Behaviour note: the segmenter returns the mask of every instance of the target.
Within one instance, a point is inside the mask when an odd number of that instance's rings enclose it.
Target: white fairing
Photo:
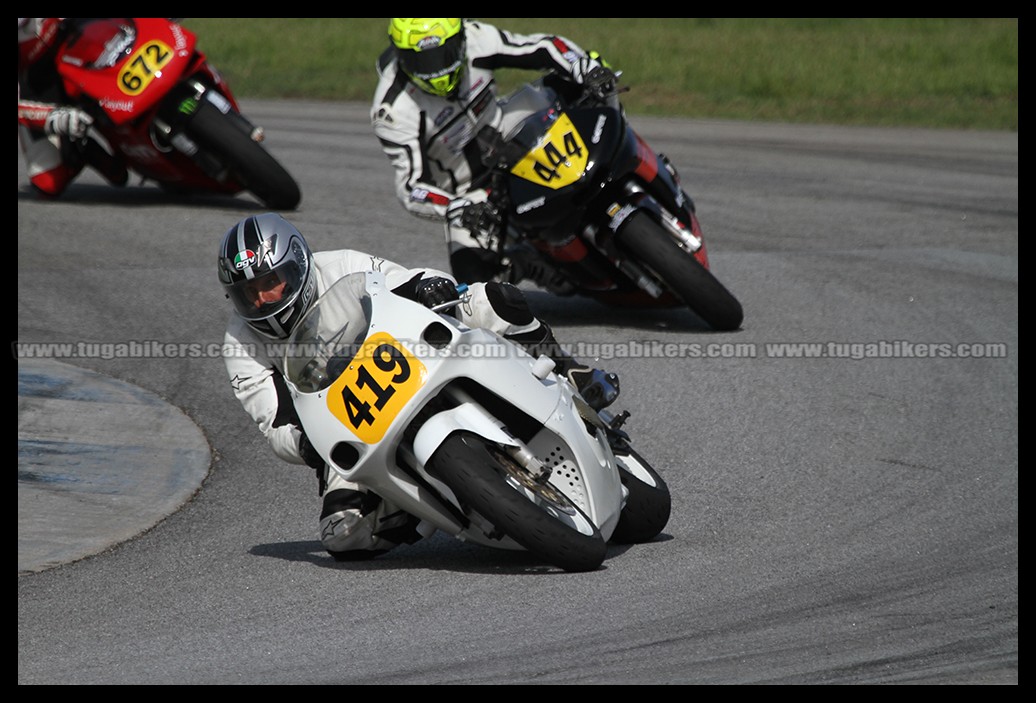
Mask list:
[[[504,430],[501,424],[473,403],[465,403],[455,408],[438,413],[427,421],[419,431],[414,441],[414,455],[419,464],[424,466],[447,437],[455,431],[467,431],[472,432],[500,445],[518,446],[518,442]]]
[[[484,329],[473,329],[389,292],[381,272],[348,275],[323,294],[288,342],[284,365],[286,378],[307,436],[332,468],[349,480],[359,482],[412,514],[457,537],[501,548],[519,549],[510,539],[491,539],[475,526],[463,527],[450,489],[425,471],[426,464],[449,435],[459,430],[474,433],[502,447],[524,447],[553,472],[549,481],[572,500],[608,539],[617,523],[624,495],[616,463],[603,432],[581,418],[571,386],[552,372],[538,379],[543,366],[515,345]],[[503,401],[521,410],[527,444],[493,410]],[[426,405],[442,393],[448,394],[450,401],[429,417],[422,417],[418,432],[404,433]],[[335,368],[335,356],[349,360],[343,373]],[[510,408],[501,417],[514,417]]]

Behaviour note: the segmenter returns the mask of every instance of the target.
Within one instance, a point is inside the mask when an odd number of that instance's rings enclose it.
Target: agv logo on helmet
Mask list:
[[[255,265],[257,258],[255,252],[249,249],[239,252],[234,258],[234,268],[239,271]]]
[[[270,259],[276,247],[276,241],[277,235],[275,235],[260,243],[257,251],[247,248],[239,251],[233,258],[233,264],[236,271],[242,271],[248,268],[255,268],[261,265],[264,260]]]

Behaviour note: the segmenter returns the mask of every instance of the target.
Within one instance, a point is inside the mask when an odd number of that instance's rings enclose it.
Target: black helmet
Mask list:
[[[221,242],[218,257],[218,272],[220,281],[239,315],[256,331],[268,337],[280,339],[287,338],[316,298],[316,277],[313,271],[312,253],[300,232],[279,214],[267,213],[245,218],[229,229]]]

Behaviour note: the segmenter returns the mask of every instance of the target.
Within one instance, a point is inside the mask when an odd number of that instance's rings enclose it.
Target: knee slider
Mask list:
[[[380,498],[374,494],[350,489],[338,489],[329,492],[324,496],[320,520],[335,513],[352,509],[357,511],[360,516],[368,514],[380,503]]]

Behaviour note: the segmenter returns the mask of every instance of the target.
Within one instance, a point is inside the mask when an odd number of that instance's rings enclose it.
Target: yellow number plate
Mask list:
[[[578,132],[566,114],[562,114],[548,131],[542,142],[533,149],[517,164],[512,168],[511,173],[532,182],[555,190],[575,182],[585,171],[588,158],[587,149]]]
[[[399,412],[424,384],[427,373],[426,367],[390,334],[381,332],[368,337],[343,374],[328,389],[327,404],[330,411],[364,443],[373,444],[381,440]]]
[[[122,92],[131,96],[136,96],[143,92],[165,65],[173,59],[173,52],[170,47],[161,41],[153,40],[141,46],[125,63],[119,75],[119,87]]]

